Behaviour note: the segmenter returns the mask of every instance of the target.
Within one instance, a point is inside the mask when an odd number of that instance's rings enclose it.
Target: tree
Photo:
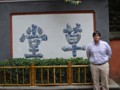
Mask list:
[[[109,0],[109,14],[110,26],[110,30],[113,31],[120,31],[120,8],[119,10],[120,6],[120,0]]]

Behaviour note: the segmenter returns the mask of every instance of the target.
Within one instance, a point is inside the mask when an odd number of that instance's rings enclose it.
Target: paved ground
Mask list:
[[[1,86],[0,89],[1,90],[93,90],[92,84],[91,86],[27,86],[29,87],[25,86],[14,86],[16,87],[11,86],[7,87],[9,86],[3,86],[5,87]],[[111,79],[110,80],[110,90],[120,90],[120,84],[118,84]]]

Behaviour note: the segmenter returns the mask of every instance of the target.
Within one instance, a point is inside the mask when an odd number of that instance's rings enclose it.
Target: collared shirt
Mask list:
[[[104,41],[100,40],[98,44],[95,44],[95,42],[90,43],[87,47],[86,52],[88,58],[92,64],[100,64],[104,63],[108,61],[112,54],[112,53],[111,49],[108,43]]]

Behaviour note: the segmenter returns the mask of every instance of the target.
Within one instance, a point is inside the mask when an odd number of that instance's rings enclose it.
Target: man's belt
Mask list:
[[[107,60],[106,62],[98,64],[91,63],[94,65],[102,65],[108,62]]]

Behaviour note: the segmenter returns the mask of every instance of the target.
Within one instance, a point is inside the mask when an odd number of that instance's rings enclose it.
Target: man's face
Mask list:
[[[97,34],[96,33],[93,37],[93,38],[95,42],[99,42],[100,38],[101,37]]]

